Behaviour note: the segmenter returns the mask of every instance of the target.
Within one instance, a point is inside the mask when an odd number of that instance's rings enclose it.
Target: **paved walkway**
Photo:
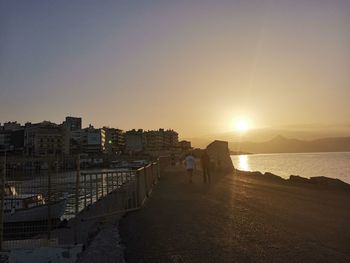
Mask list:
[[[121,236],[126,248],[125,254],[127,262],[264,262],[350,262],[350,232],[347,226],[350,221],[350,196],[347,194],[343,196],[333,195],[325,200],[320,200],[320,193],[309,189],[300,189],[251,179],[246,176],[221,175],[215,178],[215,182],[210,185],[204,185],[199,174],[195,175],[193,184],[188,184],[187,179],[181,168],[171,168],[162,179],[145,208],[127,215],[120,223]],[[332,203],[337,203],[339,207],[332,209]]]

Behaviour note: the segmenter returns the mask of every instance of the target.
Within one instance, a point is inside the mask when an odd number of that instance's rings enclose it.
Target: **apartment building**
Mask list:
[[[144,136],[145,136],[145,150],[148,151],[156,151],[167,150],[178,147],[178,133],[172,130],[168,130],[160,129],[159,130],[147,131]]]
[[[103,127],[102,130],[105,136],[104,151],[106,153],[114,154],[118,154],[124,151],[125,149],[125,137],[123,131],[119,129],[106,127]]]
[[[102,129],[98,129],[94,128],[91,124],[88,128],[77,130],[71,131],[70,150],[71,154],[83,153],[94,154],[98,154],[102,153],[105,149],[104,147],[105,143],[105,131]]]
[[[144,133],[142,129],[137,130],[133,129],[134,130],[127,131],[125,134],[125,151],[129,153],[138,152],[142,152],[144,149]]]
[[[26,123],[24,131],[24,152],[26,156],[41,157],[47,156],[62,155],[62,129],[59,125],[52,123],[48,121],[45,121],[40,123],[34,124]]]

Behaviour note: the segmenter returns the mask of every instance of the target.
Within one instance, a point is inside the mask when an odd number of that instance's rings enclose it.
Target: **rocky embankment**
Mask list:
[[[262,173],[258,171],[248,172],[250,171],[242,171],[236,169],[233,173],[240,175],[251,176],[257,179],[269,181],[276,182],[287,185],[305,187],[310,187],[320,189],[327,189],[335,191],[350,191],[350,185],[338,179],[321,176],[308,178],[303,177],[296,175],[290,175],[289,179],[285,179],[279,176],[269,172]]]

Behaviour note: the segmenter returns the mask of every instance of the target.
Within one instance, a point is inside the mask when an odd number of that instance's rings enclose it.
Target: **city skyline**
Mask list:
[[[98,127],[109,126],[126,130],[134,128],[155,129],[162,127],[175,129],[185,138],[232,132],[232,119],[245,118],[251,122],[252,129],[287,127],[305,125],[317,127],[337,126],[348,127],[350,118],[350,108],[347,101],[350,96],[348,71],[350,60],[350,38],[349,19],[350,3],[346,1],[270,1],[190,1],[133,3],[124,1],[104,1],[100,2],[40,1],[31,2],[3,1],[0,5],[1,20],[0,35],[3,40],[0,47],[1,56],[0,71],[0,121],[39,122],[46,119],[58,122],[68,115],[83,117],[85,126],[90,123]],[[340,129],[334,129],[334,135],[340,134]]]
[[[178,153],[184,150],[191,148],[191,143],[187,141],[179,141],[179,137],[177,132],[169,129],[147,130],[134,130],[125,131],[112,127],[95,127],[90,124],[87,128],[82,126],[82,118],[78,117],[67,116],[63,122],[55,123],[48,121],[44,121],[37,123],[30,123],[28,122],[23,125],[17,122],[7,122],[0,126],[0,151],[10,155],[16,158],[27,157],[47,158],[51,156],[70,157],[79,154],[83,154],[87,156],[103,156],[103,158],[126,156],[134,154],[146,154],[152,156],[167,153],[174,151]]]

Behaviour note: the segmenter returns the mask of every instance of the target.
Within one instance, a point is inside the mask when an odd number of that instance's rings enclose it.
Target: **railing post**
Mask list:
[[[156,166],[155,168],[156,163],[154,161],[152,164],[152,176],[153,184],[154,186],[157,182],[157,178],[156,169],[155,170]]]
[[[145,186],[145,194],[147,198],[149,194],[148,187],[148,180],[147,176],[148,174],[148,170],[147,172],[148,167],[147,166],[144,168],[144,172]]]
[[[76,165],[77,167],[76,177],[75,192],[75,214],[76,216],[79,212],[79,195],[80,179],[80,156],[78,153]]]
[[[104,195],[104,176],[105,178],[104,173],[102,173],[101,176],[101,196],[103,199]]]
[[[75,216],[77,216],[79,212],[79,196],[80,178],[80,156],[78,153],[77,157],[76,166],[77,169],[76,174],[75,194]],[[78,242],[78,221],[76,218],[75,222],[74,235],[74,243],[77,244]]]
[[[157,176],[159,180],[161,178],[161,174],[160,170],[161,172],[160,167],[160,158],[158,158],[157,165]]]
[[[96,172],[95,177],[95,181],[96,195],[96,202],[97,202],[99,198],[98,191],[99,191],[98,188],[98,175]]]
[[[3,211],[4,203],[5,189],[5,185],[6,167],[6,153],[5,153],[3,165],[1,171],[1,183],[0,188],[1,186],[0,193],[0,204],[1,208],[0,215],[0,251],[2,251],[3,235]]]
[[[115,172],[113,172],[111,173],[112,177],[111,179],[112,189],[112,193],[114,190],[114,180]]]
[[[109,193],[109,184],[108,179],[109,175],[108,177],[109,173],[110,172],[107,172],[106,185],[107,186],[106,189],[107,192],[106,195],[110,194]]]
[[[47,237],[48,240],[52,239],[51,238],[51,203],[51,178],[53,166],[53,163],[51,159],[49,162],[48,183],[48,192],[47,203],[48,211],[47,209],[48,214]]]
[[[87,204],[87,185],[86,176],[85,174],[83,175],[84,179],[84,209],[86,208]]]
[[[90,205],[94,204],[93,203],[93,181],[92,174],[89,174],[90,184]]]
[[[140,190],[140,172],[141,171],[137,170],[135,175],[136,177],[136,193],[137,207],[140,207],[141,205]]]

